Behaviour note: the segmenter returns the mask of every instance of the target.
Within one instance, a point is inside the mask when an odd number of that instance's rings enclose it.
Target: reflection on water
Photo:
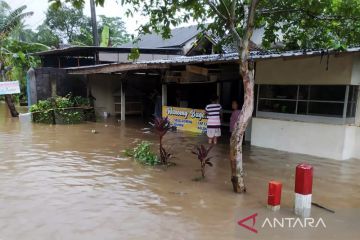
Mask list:
[[[190,151],[194,144],[207,141],[204,137],[188,135],[181,133],[171,133],[166,137],[168,146],[177,158],[172,160],[178,164],[166,170],[140,166],[124,156],[122,152],[125,148],[132,147],[140,138],[155,142],[157,137],[141,130],[146,125],[133,121],[122,123],[90,123],[71,126],[32,124],[22,124],[16,119],[11,119],[4,105],[0,104],[0,239],[238,239],[236,220],[240,209],[264,208],[266,202],[267,180],[278,179],[284,182],[283,206],[291,207],[293,203],[293,190],[294,169],[297,163],[304,161],[312,163],[315,167],[314,192],[314,201],[333,209],[344,208],[356,208],[360,207],[359,160],[352,160],[343,162],[254,148],[246,150],[245,167],[247,171],[246,181],[249,193],[242,195],[232,194],[229,179],[229,168],[226,139],[212,151],[214,167],[208,169],[206,182],[195,182],[191,180],[200,174],[198,163]],[[99,134],[92,134],[91,129],[95,129]]]

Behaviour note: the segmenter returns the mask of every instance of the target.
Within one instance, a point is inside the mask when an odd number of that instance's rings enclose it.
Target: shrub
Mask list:
[[[130,150],[126,150],[125,153],[127,156],[131,156],[132,157],[138,162],[142,164],[152,166],[158,165],[161,163],[160,162],[156,154],[151,151],[151,143],[146,141],[143,141],[134,148]]]
[[[155,131],[159,137],[159,146],[160,160],[161,164],[166,165],[168,165],[169,161],[170,157],[171,159],[171,154],[167,152],[163,146],[163,138],[170,129],[171,127],[170,122],[167,117],[165,118],[155,118],[153,123],[151,123]]]
[[[208,157],[208,155],[211,150],[213,146],[211,146],[208,148],[207,148],[203,145],[199,145],[201,146],[196,146],[196,149],[191,152],[196,155],[197,155],[197,157],[200,162],[201,166],[201,172],[203,180],[205,177],[205,171],[206,165],[213,166],[211,162],[210,161],[211,157]]]
[[[33,113],[33,121],[38,123],[55,124],[53,123],[62,124],[73,124],[80,123],[85,120],[85,116],[84,111],[81,107],[90,107],[88,99],[78,96],[73,97],[69,94],[64,97],[60,97],[50,98],[46,100],[41,100],[36,104],[32,105],[29,110]]]

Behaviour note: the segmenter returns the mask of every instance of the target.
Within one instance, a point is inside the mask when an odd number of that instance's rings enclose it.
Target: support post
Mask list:
[[[162,84],[162,106],[166,106],[167,104],[167,86],[166,84]]]
[[[221,87],[220,82],[217,82],[217,95],[219,98],[220,99],[221,99],[221,95],[220,97],[221,91]]]
[[[280,210],[281,197],[282,187],[282,183],[280,182],[274,181],[270,181],[268,185],[268,208],[272,210],[272,211],[276,211]]]
[[[312,194],[313,172],[313,168],[311,165],[305,164],[300,164],[296,167],[295,188],[295,214],[300,216],[304,218],[310,217],[311,212],[312,198]]]
[[[125,107],[126,106],[125,91],[124,80],[122,80],[121,83],[121,121],[125,121],[126,110]]]
[[[57,79],[53,78],[52,77],[50,81],[51,87],[51,97],[56,97],[57,95],[57,82],[56,84]]]
[[[356,126],[360,126],[360,91],[359,86],[357,86],[354,91],[356,91],[355,96],[357,96],[356,98],[356,102],[355,119],[355,124]]]

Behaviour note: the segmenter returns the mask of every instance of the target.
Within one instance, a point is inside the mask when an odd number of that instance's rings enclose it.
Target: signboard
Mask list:
[[[19,81],[7,81],[3,82],[0,82],[0,95],[13,94],[21,93],[20,92],[20,90]]]
[[[162,111],[163,117],[168,117],[169,121],[170,121],[171,125],[175,126],[180,130],[189,131],[199,133],[205,133],[207,128],[207,120],[205,112],[205,110],[187,108],[183,108],[167,106],[163,106]]]

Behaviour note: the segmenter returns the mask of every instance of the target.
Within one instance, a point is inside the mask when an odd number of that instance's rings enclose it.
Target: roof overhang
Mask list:
[[[131,71],[166,69],[172,66],[177,66],[191,64],[203,64],[208,65],[226,63],[235,63],[239,61],[239,53],[229,53],[227,54],[213,54],[209,55],[187,56],[173,57],[175,58],[167,59],[134,62],[126,63],[119,63],[96,65],[90,66],[66,68],[66,71],[70,74],[86,74],[109,73],[113,73]],[[329,50],[293,51],[280,52],[270,51],[266,52],[260,51],[255,51],[251,52],[249,58],[253,61],[260,61],[280,58],[287,59],[294,58],[292,59],[300,58],[320,56],[333,55],[360,54],[360,47],[356,47],[354,48],[350,48],[344,51]]]

